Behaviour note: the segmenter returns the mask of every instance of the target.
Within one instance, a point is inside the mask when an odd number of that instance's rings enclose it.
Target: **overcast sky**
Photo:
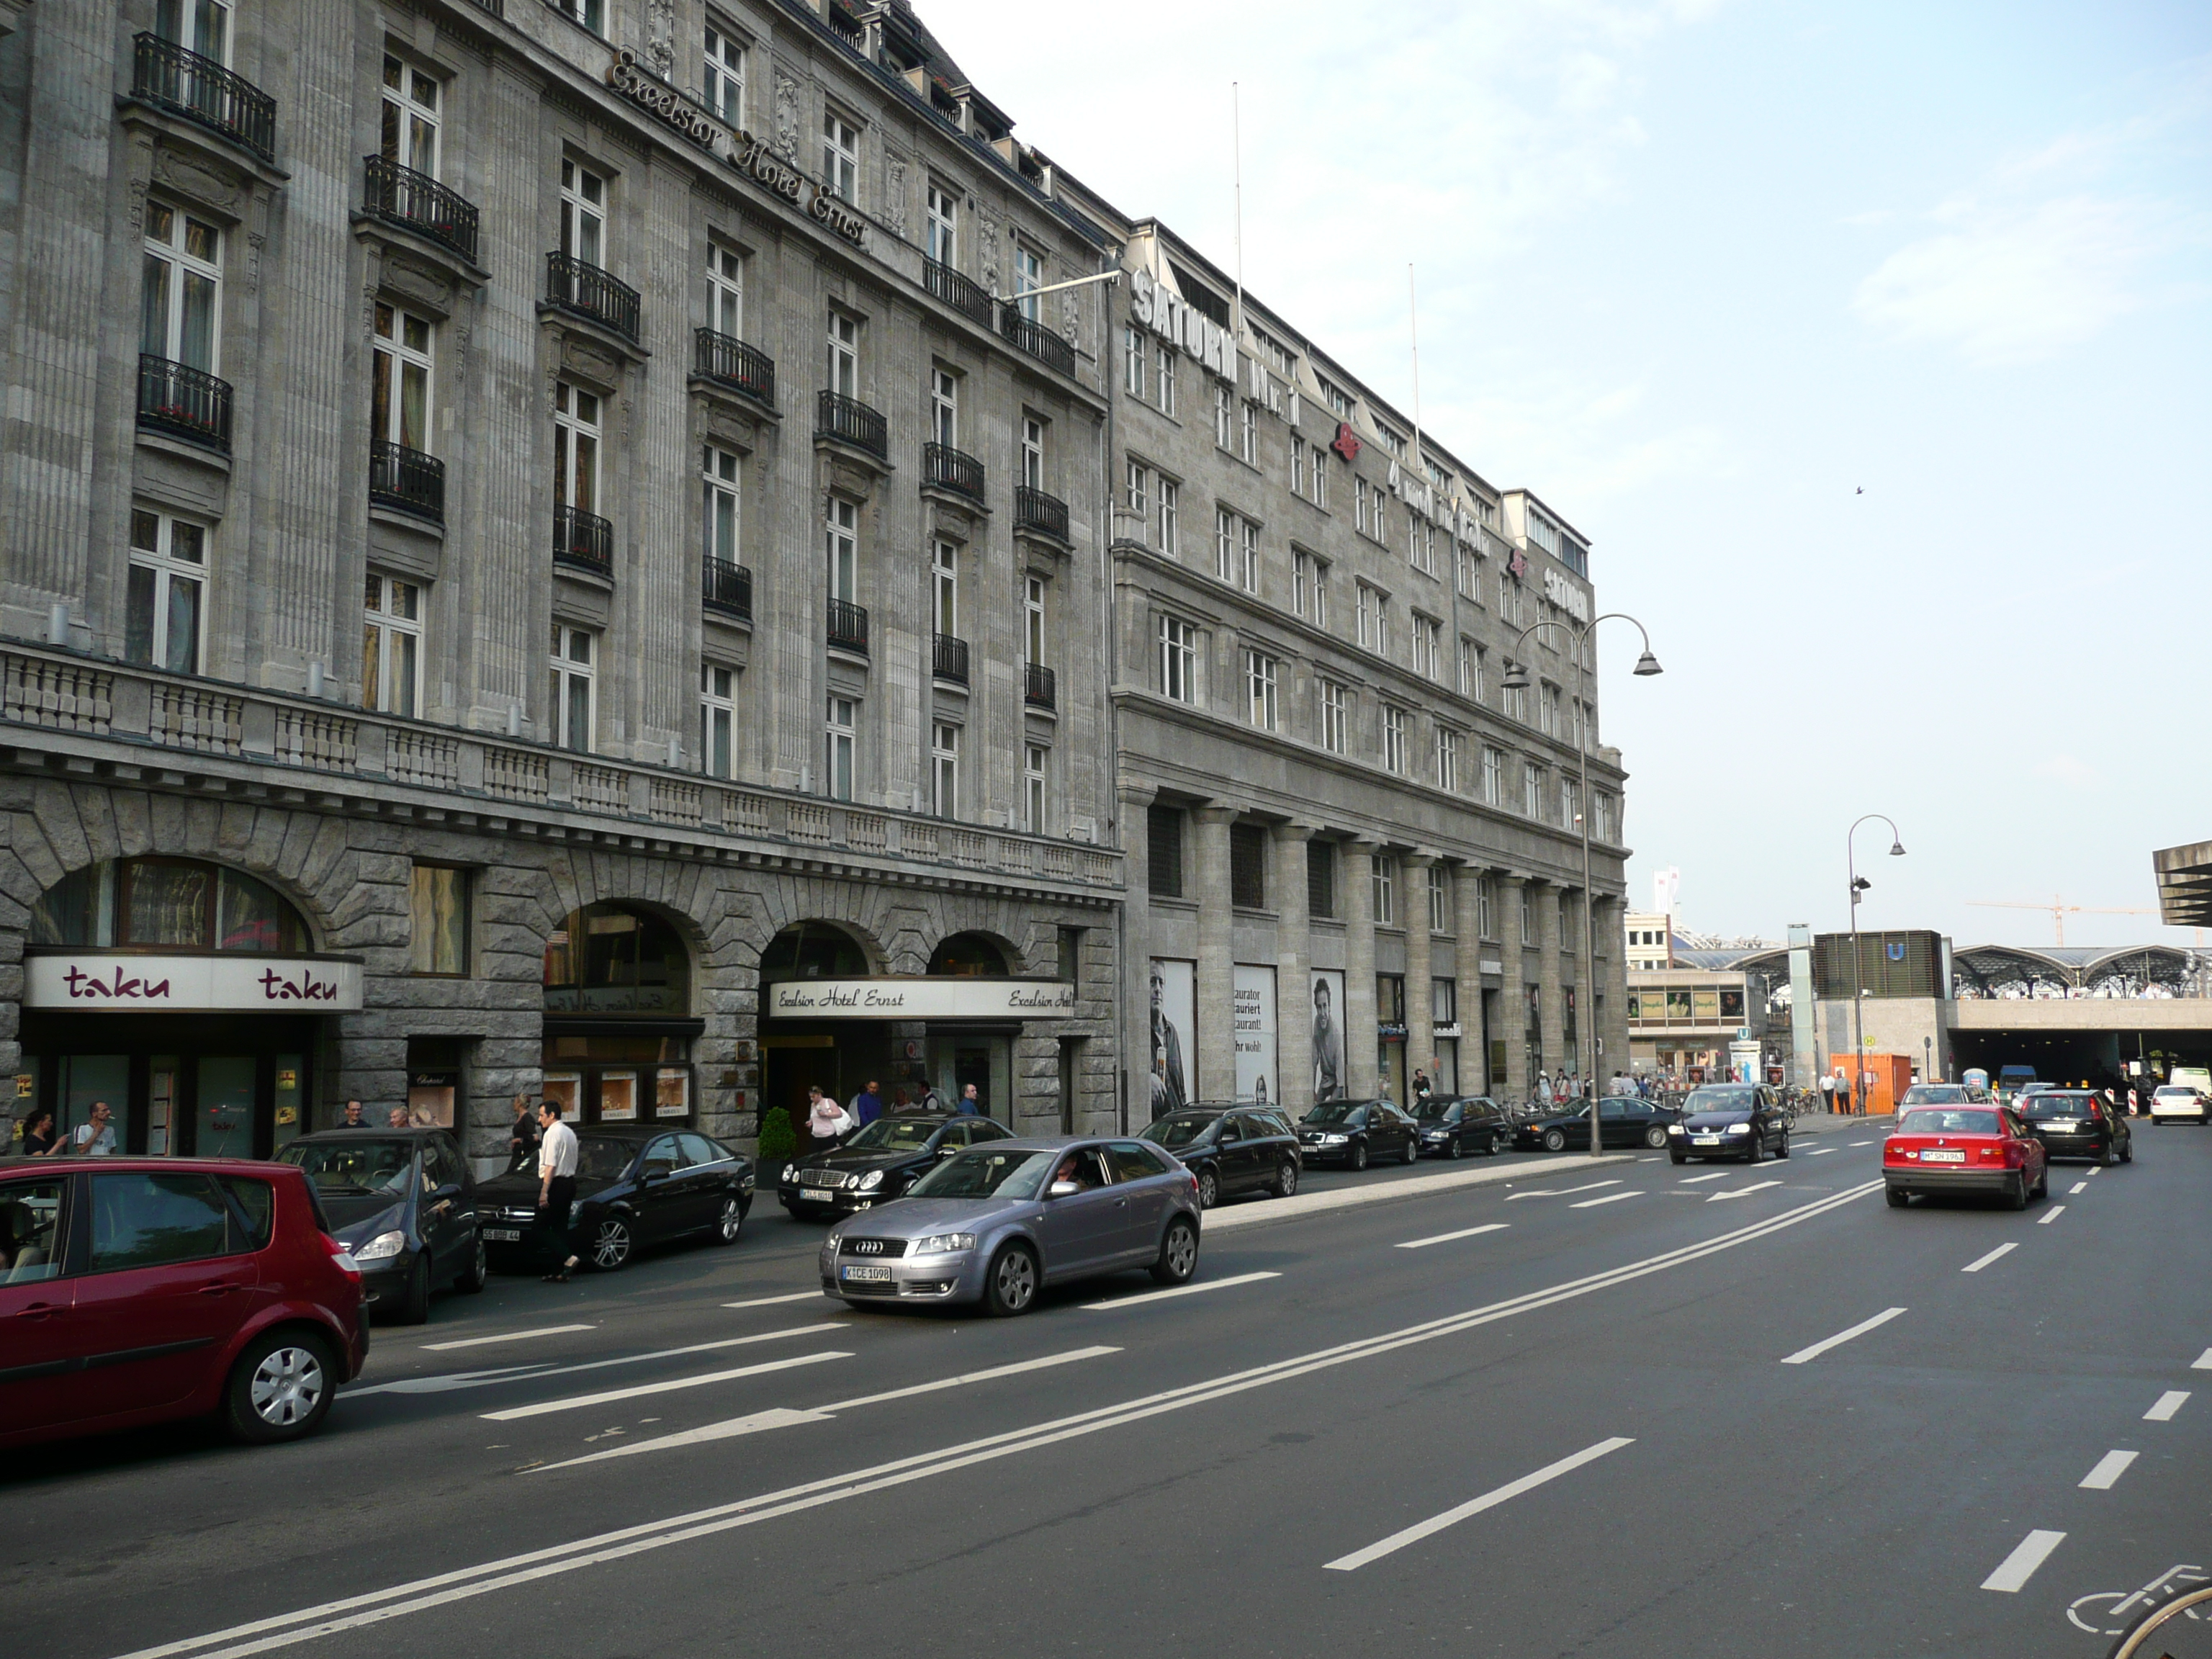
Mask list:
[[[1605,730],[1630,766],[1631,901],[1648,903],[1655,867],[1680,866],[1686,925],[1731,934],[1844,925],[1844,830],[1863,811],[1894,816],[1909,856],[1888,860],[1880,824],[1861,830],[1867,927],[1936,927],[1966,942],[2050,943],[2048,912],[1972,908],[1970,899],[2153,908],[2152,848],[2212,837],[2212,9],[2200,1],[1810,5],[1788,0],[1231,5],[1128,0],[1098,9],[915,0],[924,20],[1027,140],[1130,212],[1157,214],[1228,266],[1233,258],[1230,82],[1241,83],[1246,284],[1402,407],[1411,408],[1406,266],[1419,273],[1424,423],[1496,485],[1532,487],[1590,537],[1600,604],[1640,617],[1668,672],[1636,681],[1632,629],[1605,643]],[[2191,941],[2146,915],[2069,915],[2067,942]]]

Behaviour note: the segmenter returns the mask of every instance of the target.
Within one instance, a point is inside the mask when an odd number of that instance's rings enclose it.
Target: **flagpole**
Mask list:
[[[1235,260],[1235,308],[1232,313],[1232,331],[1240,334],[1243,327],[1243,264],[1241,191],[1241,105],[1239,84],[1232,80],[1232,155],[1234,211],[1233,219]]]
[[[1421,407],[1419,367],[1417,301],[1414,264],[1408,263],[1409,327],[1412,362],[1414,454],[1423,481],[1426,478],[1425,458],[1421,445]]]

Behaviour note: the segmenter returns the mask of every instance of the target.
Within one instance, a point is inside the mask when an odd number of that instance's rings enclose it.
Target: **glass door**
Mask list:
[[[193,1152],[198,1157],[253,1158],[257,1060],[252,1055],[207,1056],[198,1060],[198,1109],[197,1139]]]

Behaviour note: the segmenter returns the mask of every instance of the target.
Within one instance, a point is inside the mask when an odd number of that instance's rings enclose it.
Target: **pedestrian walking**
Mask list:
[[[832,1098],[823,1094],[818,1086],[812,1086],[809,1092],[808,1127],[817,1151],[825,1151],[837,1145],[841,1136],[850,1129],[853,1124],[849,1115]]]
[[[1834,1099],[1836,1086],[1836,1079],[1832,1074],[1824,1074],[1818,1079],[1823,1111],[1832,1115],[1834,1109]]]
[[[848,1109],[855,1127],[864,1127],[882,1115],[884,1108],[877,1081],[872,1079],[854,1097]]]
[[[70,1139],[70,1150],[74,1155],[96,1157],[112,1156],[117,1146],[110,1106],[104,1101],[95,1101],[91,1107],[88,1123],[78,1127]]]
[[[977,1085],[971,1083],[963,1086],[956,1110],[958,1115],[982,1115]]]
[[[1417,1066],[1413,1075],[1411,1092],[1415,1102],[1425,1102],[1431,1097],[1431,1085],[1426,1072]]]
[[[55,1128],[54,1115],[50,1109],[40,1107],[34,1109],[23,1121],[21,1145],[21,1155],[27,1157],[51,1157],[60,1142],[60,1137]]]
[[[535,1160],[538,1144],[538,1130],[526,1096],[518,1091],[512,1102],[514,1119],[510,1132],[510,1173],[521,1170]]]
[[[543,1277],[544,1282],[568,1283],[579,1260],[571,1249],[568,1221],[574,1201],[579,1141],[573,1129],[562,1121],[562,1108],[556,1101],[547,1099],[540,1103],[538,1115],[538,1167],[540,1183],[536,1225],[541,1259],[555,1264]]]

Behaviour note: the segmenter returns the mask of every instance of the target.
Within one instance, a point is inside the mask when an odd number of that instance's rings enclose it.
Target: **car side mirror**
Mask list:
[[[653,1160],[641,1166],[641,1178],[648,1182],[667,1179],[673,1172],[673,1164],[659,1160]]]
[[[1048,1188],[1048,1196],[1057,1199],[1074,1195],[1081,1190],[1079,1184],[1073,1180],[1060,1180],[1053,1182]]]
[[[939,1158],[946,1158],[955,1155],[960,1149],[957,1146],[945,1145],[939,1148],[936,1155]]]

